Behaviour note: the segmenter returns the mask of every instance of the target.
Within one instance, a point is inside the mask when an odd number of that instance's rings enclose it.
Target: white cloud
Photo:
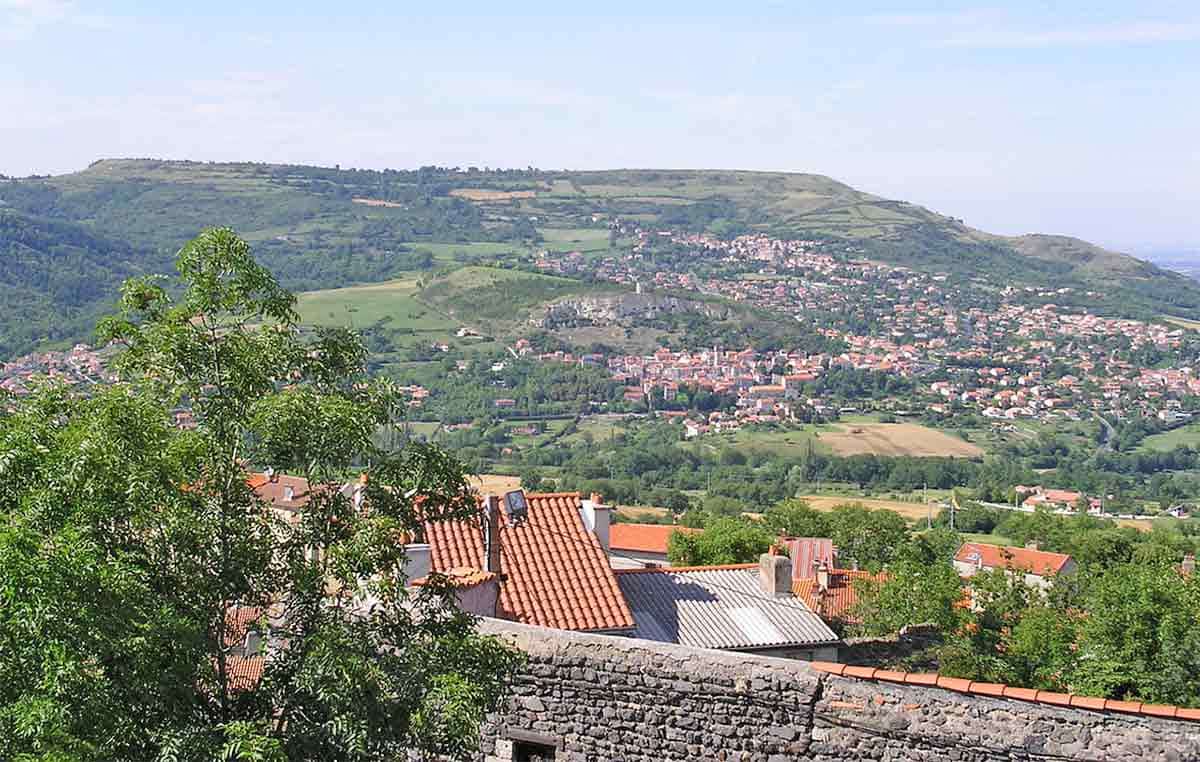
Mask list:
[[[1057,29],[1045,31],[1009,31],[987,32],[947,38],[941,41],[943,45],[950,47],[1004,48],[1028,48],[1070,46],[1123,44],[1141,44],[1200,41],[1200,22],[1135,21],[1113,24]]]
[[[109,21],[104,17],[84,10],[73,0],[0,0],[0,40],[15,41],[29,39],[43,28],[67,25],[94,28],[109,28]]]

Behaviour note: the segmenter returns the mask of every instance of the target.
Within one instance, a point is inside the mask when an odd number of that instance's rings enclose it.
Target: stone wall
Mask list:
[[[479,758],[494,762],[549,748],[558,760],[764,760],[980,760],[1088,759],[1093,760],[1200,760],[1200,723],[1136,713],[1093,710],[1046,701],[1003,698],[1001,688],[968,684],[959,692],[927,684],[937,677],[882,672],[699,649],[624,638],[587,635],[486,620],[481,629],[512,640],[528,657],[503,711],[487,719]],[[828,671],[860,671],[873,679],[839,676]]]

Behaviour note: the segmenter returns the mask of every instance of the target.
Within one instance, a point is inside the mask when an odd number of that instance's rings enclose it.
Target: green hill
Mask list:
[[[0,304],[5,305],[0,324],[0,357],[24,354],[41,344],[75,340],[89,335],[98,316],[114,307],[122,280],[135,275],[165,269],[168,261],[136,250],[125,243],[98,236],[83,225],[39,218],[0,207]]]
[[[133,273],[163,271],[178,247],[207,225],[231,225],[254,245],[257,256],[292,290],[313,291],[426,275],[429,282],[427,301],[468,320],[468,310],[484,321],[491,303],[466,294],[457,307],[438,291],[434,270],[496,261],[542,248],[579,251],[590,257],[618,253],[625,242],[607,240],[606,223],[614,217],[638,221],[649,228],[697,231],[726,236],[755,231],[841,242],[858,255],[917,268],[940,270],[1003,284],[1073,285],[1102,295],[1083,297],[1111,312],[1200,319],[1200,284],[1147,263],[1067,237],[1035,235],[1012,238],[991,235],[913,204],[884,199],[819,175],[730,171],[622,170],[578,172],[526,170],[483,171],[436,168],[379,171],[245,163],[225,164],[147,160],[103,160],[71,175],[0,181],[0,209],[5,215],[0,248],[7,260],[0,271],[0,290],[11,310],[0,324],[0,356],[23,351],[40,341],[83,337],[98,304],[112,302],[119,279]],[[555,290],[546,281],[521,287]]]

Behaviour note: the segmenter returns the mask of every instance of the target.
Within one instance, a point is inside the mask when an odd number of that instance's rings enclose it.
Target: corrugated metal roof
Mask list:
[[[786,547],[792,563],[792,576],[794,581],[815,578],[817,568],[823,564],[828,568],[833,568],[835,564],[835,551],[831,539],[825,538],[804,538],[789,537],[780,539],[780,543]]]
[[[633,570],[617,570],[617,581],[632,611],[636,626],[634,637],[712,649],[746,649],[834,643],[839,638],[801,599],[793,597],[771,598],[760,589],[758,567],[749,568]]]

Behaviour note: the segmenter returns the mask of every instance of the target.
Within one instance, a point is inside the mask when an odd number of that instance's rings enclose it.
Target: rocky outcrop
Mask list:
[[[605,296],[570,297],[554,301],[530,318],[530,323],[540,328],[551,329],[562,326],[583,324],[600,325],[627,324],[642,320],[652,320],[668,314],[695,313],[708,318],[722,320],[731,316],[732,311],[729,306],[720,303],[689,299],[660,294],[620,294]]]

